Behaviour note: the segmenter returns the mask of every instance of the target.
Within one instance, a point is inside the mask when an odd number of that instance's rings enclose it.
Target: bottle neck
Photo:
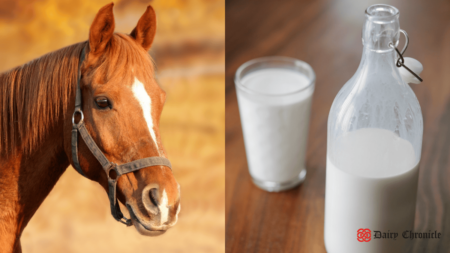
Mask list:
[[[383,51],[377,50],[372,49],[374,48],[364,46],[363,51],[360,67],[367,67],[371,68],[374,67],[377,69],[379,69],[383,67],[387,68],[391,68],[396,67],[395,63],[397,58],[396,52],[394,49],[384,50]]]
[[[366,17],[365,22],[363,28],[362,37],[362,41],[365,48],[369,48],[376,51],[381,52],[388,51],[392,50],[392,45],[397,46],[399,39],[400,35],[399,14],[398,10],[393,6],[381,4],[369,6],[366,11]]]
[[[398,71],[395,65],[396,57],[396,52],[392,46],[396,47],[398,43],[400,35],[399,14],[398,10],[393,6],[382,4],[376,4],[367,8],[365,22],[363,28],[362,36],[363,46],[364,44],[363,54],[359,68],[362,70],[363,75],[368,74],[379,73],[384,75],[389,73],[397,75]]]

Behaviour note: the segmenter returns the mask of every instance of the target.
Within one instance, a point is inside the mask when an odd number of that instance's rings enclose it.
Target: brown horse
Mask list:
[[[147,52],[152,44],[156,30],[156,17],[153,8],[149,6],[130,35],[114,33],[113,3],[100,9],[91,26],[88,40],[50,53],[0,75],[0,253],[21,252],[20,237],[26,225],[69,165],[73,165],[71,145],[72,115],[74,110],[78,70],[81,52],[85,50],[85,59],[80,67],[81,77],[80,83],[85,125],[92,138],[109,161],[118,165],[148,157],[166,157],[159,133],[159,120],[165,100],[165,93],[155,82],[153,63]],[[135,228],[143,235],[160,235],[177,222],[180,205],[179,187],[169,167],[163,166],[152,166],[123,175],[118,179],[117,197],[129,210]],[[107,175],[84,141],[78,140],[79,163],[84,175],[90,179],[98,182],[108,191]]]

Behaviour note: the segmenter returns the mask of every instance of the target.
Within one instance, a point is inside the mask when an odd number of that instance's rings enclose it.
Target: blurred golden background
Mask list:
[[[224,67],[225,5],[223,0],[180,0],[128,1],[115,1],[116,32],[130,33],[149,3],[155,8],[158,20],[157,34],[150,53],[154,57],[157,68],[157,77],[161,86],[167,93],[167,99],[162,115],[160,128],[163,142],[173,166],[176,179],[180,183],[182,208],[177,225],[160,237],[145,237],[138,234],[134,227],[127,228],[112,218],[106,193],[99,185],[80,176],[70,166],[66,171],[25,229],[22,236],[23,253],[93,252],[225,252],[225,225],[224,210],[225,206],[224,125],[225,112],[224,89]],[[111,1],[69,0],[0,0],[0,72],[22,64],[46,53],[80,41],[87,40],[90,25],[98,10]]]

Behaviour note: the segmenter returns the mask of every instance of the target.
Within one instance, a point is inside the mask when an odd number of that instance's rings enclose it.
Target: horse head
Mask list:
[[[80,68],[81,77],[80,84],[85,127],[94,141],[108,160],[115,164],[123,164],[147,157],[166,157],[159,130],[159,121],[165,100],[165,92],[160,88],[155,80],[152,60],[147,52],[151,47],[156,31],[156,14],[150,5],[130,34],[114,33],[115,24],[113,12],[113,3],[100,8],[90,28],[89,39],[85,46],[85,58]],[[180,188],[170,168],[165,166],[151,166],[122,175],[117,182],[117,197],[129,210],[132,222],[137,230],[144,235],[160,235],[177,222],[180,205]],[[90,179],[99,182],[108,193],[108,177],[100,164],[83,141],[79,141],[78,148],[79,163],[84,175]],[[64,143],[70,143],[70,136],[66,135]],[[70,147],[66,147],[66,153],[70,158]],[[67,115],[68,121],[73,115]],[[73,125],[67,121],[67,125]]]

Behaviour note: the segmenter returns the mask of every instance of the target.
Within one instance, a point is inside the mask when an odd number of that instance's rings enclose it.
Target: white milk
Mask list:
[[[313,92],[314,86],[306,87],[312,82],[305,75],[291,70],[278,68],[269,68],[254,71],[244,76],[241,83],[254,94],[237,91],[240,114],[249,169],[252,177],[259,180],[281,183],[291,181],[299,176],[300,172],[304,169],[304,160],[305,156],[308,130],[311,99]]]
[[[412,241],[402,238],[403,231],[413,229],[414,225],[418,172],[418,163],[411,144],[389,130],[370,128],[365,128],[351,132],[337,139],[339,149],[335,149],[335,155],[327,157],[325,216],[325,245],[328,253],[380,253],[399,253]],[[368,242],[357,242],[357,230],[361,228],[369,228],[372,232],[372,239]],[[396,240],[390,239],[373,239],[375,230],[383,232],[395,232],[399,234]]]

